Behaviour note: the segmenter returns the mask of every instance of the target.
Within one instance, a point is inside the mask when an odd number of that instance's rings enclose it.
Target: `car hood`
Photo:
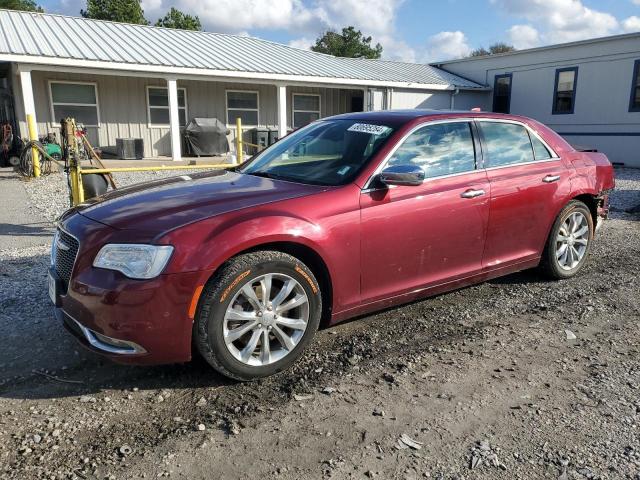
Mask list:
[[[275,180],[223,170],[218,170],[167,178],[117,189],[87,202],[77,211],[84,216],[117,229],[142,230],[152,233],[159,233],[214,216],[245,208],[303,196],[326,190],[325,187]]]

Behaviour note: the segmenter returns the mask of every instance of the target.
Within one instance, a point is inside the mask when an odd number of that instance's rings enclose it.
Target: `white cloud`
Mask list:
[[[540,37],[544,43],[557,43],[566,42],[609,35],[619,31],[619,23],[613,15],[586,7],[581,0],[491,0],[491,2],[505,13],[526,19],[532,22],[538,22],[544,30]]]
[[[291,47],[306,50],[310,50],[310,48],[314,43],[315,45],[315,39],[310,38],[306,37],[301,37],[303,38],[294,39],[288,42],[288,45]]]
[[[623,30],[626,32],[636,32],[640,31],[640,17],[636,16],[631,16],[626,19],[622,22]],[[640,0],[637,0],[639,5],[640,4]]]
[[[638,5],[640,6],[640,0],[631,0],[633,4]]]
[[[352,25],[368,36],[372,36],[372,44],[381,43],[383,47],[383,58],[407,61],[415,60],[415,51],[407,44],[396,37],[395,27],[396,13],[398,8],[404,0],[212,0],[142,0],[145,16],[152,21],[162,16],[173,6],[183,11],[198,15],[206,30],[230,33],[239,33],[257,29],[268,30],[283,30],[300,36],[290,41],[289,45],[299,48],[308,49],[322,32],[328,29],[338,30],[345,26]]]
[[[508,42],[513,45],[517,49],[524,49],[536,47],[540,44],[540,35],[537,29],[536,29],[530,25],[513,25],[507,32],[508,38]]]
[[[153,23],[155,19],[164,15],[172,6],[199,17],[206,30],[219,32],[236,33],[254,29],[286,30],[290,31],[296,28],[306,28],[312,20],[311,11],[305,6],[301,0],[157,0],[142,0],[142,5],[145,11],[145,16]]]
[[[443,31],[428,38],[427,43],[427,47],[424,53],[423,62],[432,62],[438,60],[445,60],[455,58],[460,58],[469,55],[471,49],[464,33],[460,31]]]

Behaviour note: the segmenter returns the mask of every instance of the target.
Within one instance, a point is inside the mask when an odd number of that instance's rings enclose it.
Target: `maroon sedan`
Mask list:
[[[529,118],[477,112],[445,112],[410,110],[346,114],[317,121],[279,141],[240,167],[161,180],[114,191],[62,215],[53,246],[49,288],[57,316],[85,346],[119,361],[148,364],[189,361],[196,350],[218,371],[234,379],[249,380],[286,369],[300,356],[321,323],[332,324],[351,317],[537,266],[556,280],[574,276],[585,263],[596,229],[607,213],[607,192],[614,187],[612,166],[603,154],[578,152],[551,130]]]

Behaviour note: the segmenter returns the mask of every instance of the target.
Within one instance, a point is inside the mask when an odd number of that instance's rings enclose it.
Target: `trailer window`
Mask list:
[[[552,112],[554,114],[574,114],[576,88],[578,71],[578,67],[573,67],[569,68],[556,69],[554,93],[554,100]]]

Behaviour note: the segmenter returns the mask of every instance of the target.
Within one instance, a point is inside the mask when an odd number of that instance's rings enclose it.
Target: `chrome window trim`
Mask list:
[[[461,118],[437,120],[426,121],[415,126],[405,134],[385,157],[370,177],[366,181],[360,193],[368,193],[374,191],[380,190],[380,188],[372,188],[370,185],[373,180],[386,166],[391,158],[397,150],[406,140],[409,136],[422,127],[439,124],[448,123],[492,122],[513,124],[523,126],[530,135],[534,135],[548,150],[552,156],[551,158],[539,160],[535,160],[535,153],[532,145],[532,152],[534,156],[534,161],[530,162],[522,162],[515,164],[502,165],[493,167],[484,167],[484,159],[482,159],[482,167],[473,170],[438,176],[425,178],[423,184],[429,181],[457,176],[476,172],[494,170],[511,167],[556,161],[560,159],[554,149],[550,147],[546,141],[540,137],[537,132],[524,123],[516,120],[484,117],[483,118],[461,117]],[[476,158],[476,166],[478,163],[478,152],[475,152]],[[475,150],[475,141],[474,143],[474,152]]]

